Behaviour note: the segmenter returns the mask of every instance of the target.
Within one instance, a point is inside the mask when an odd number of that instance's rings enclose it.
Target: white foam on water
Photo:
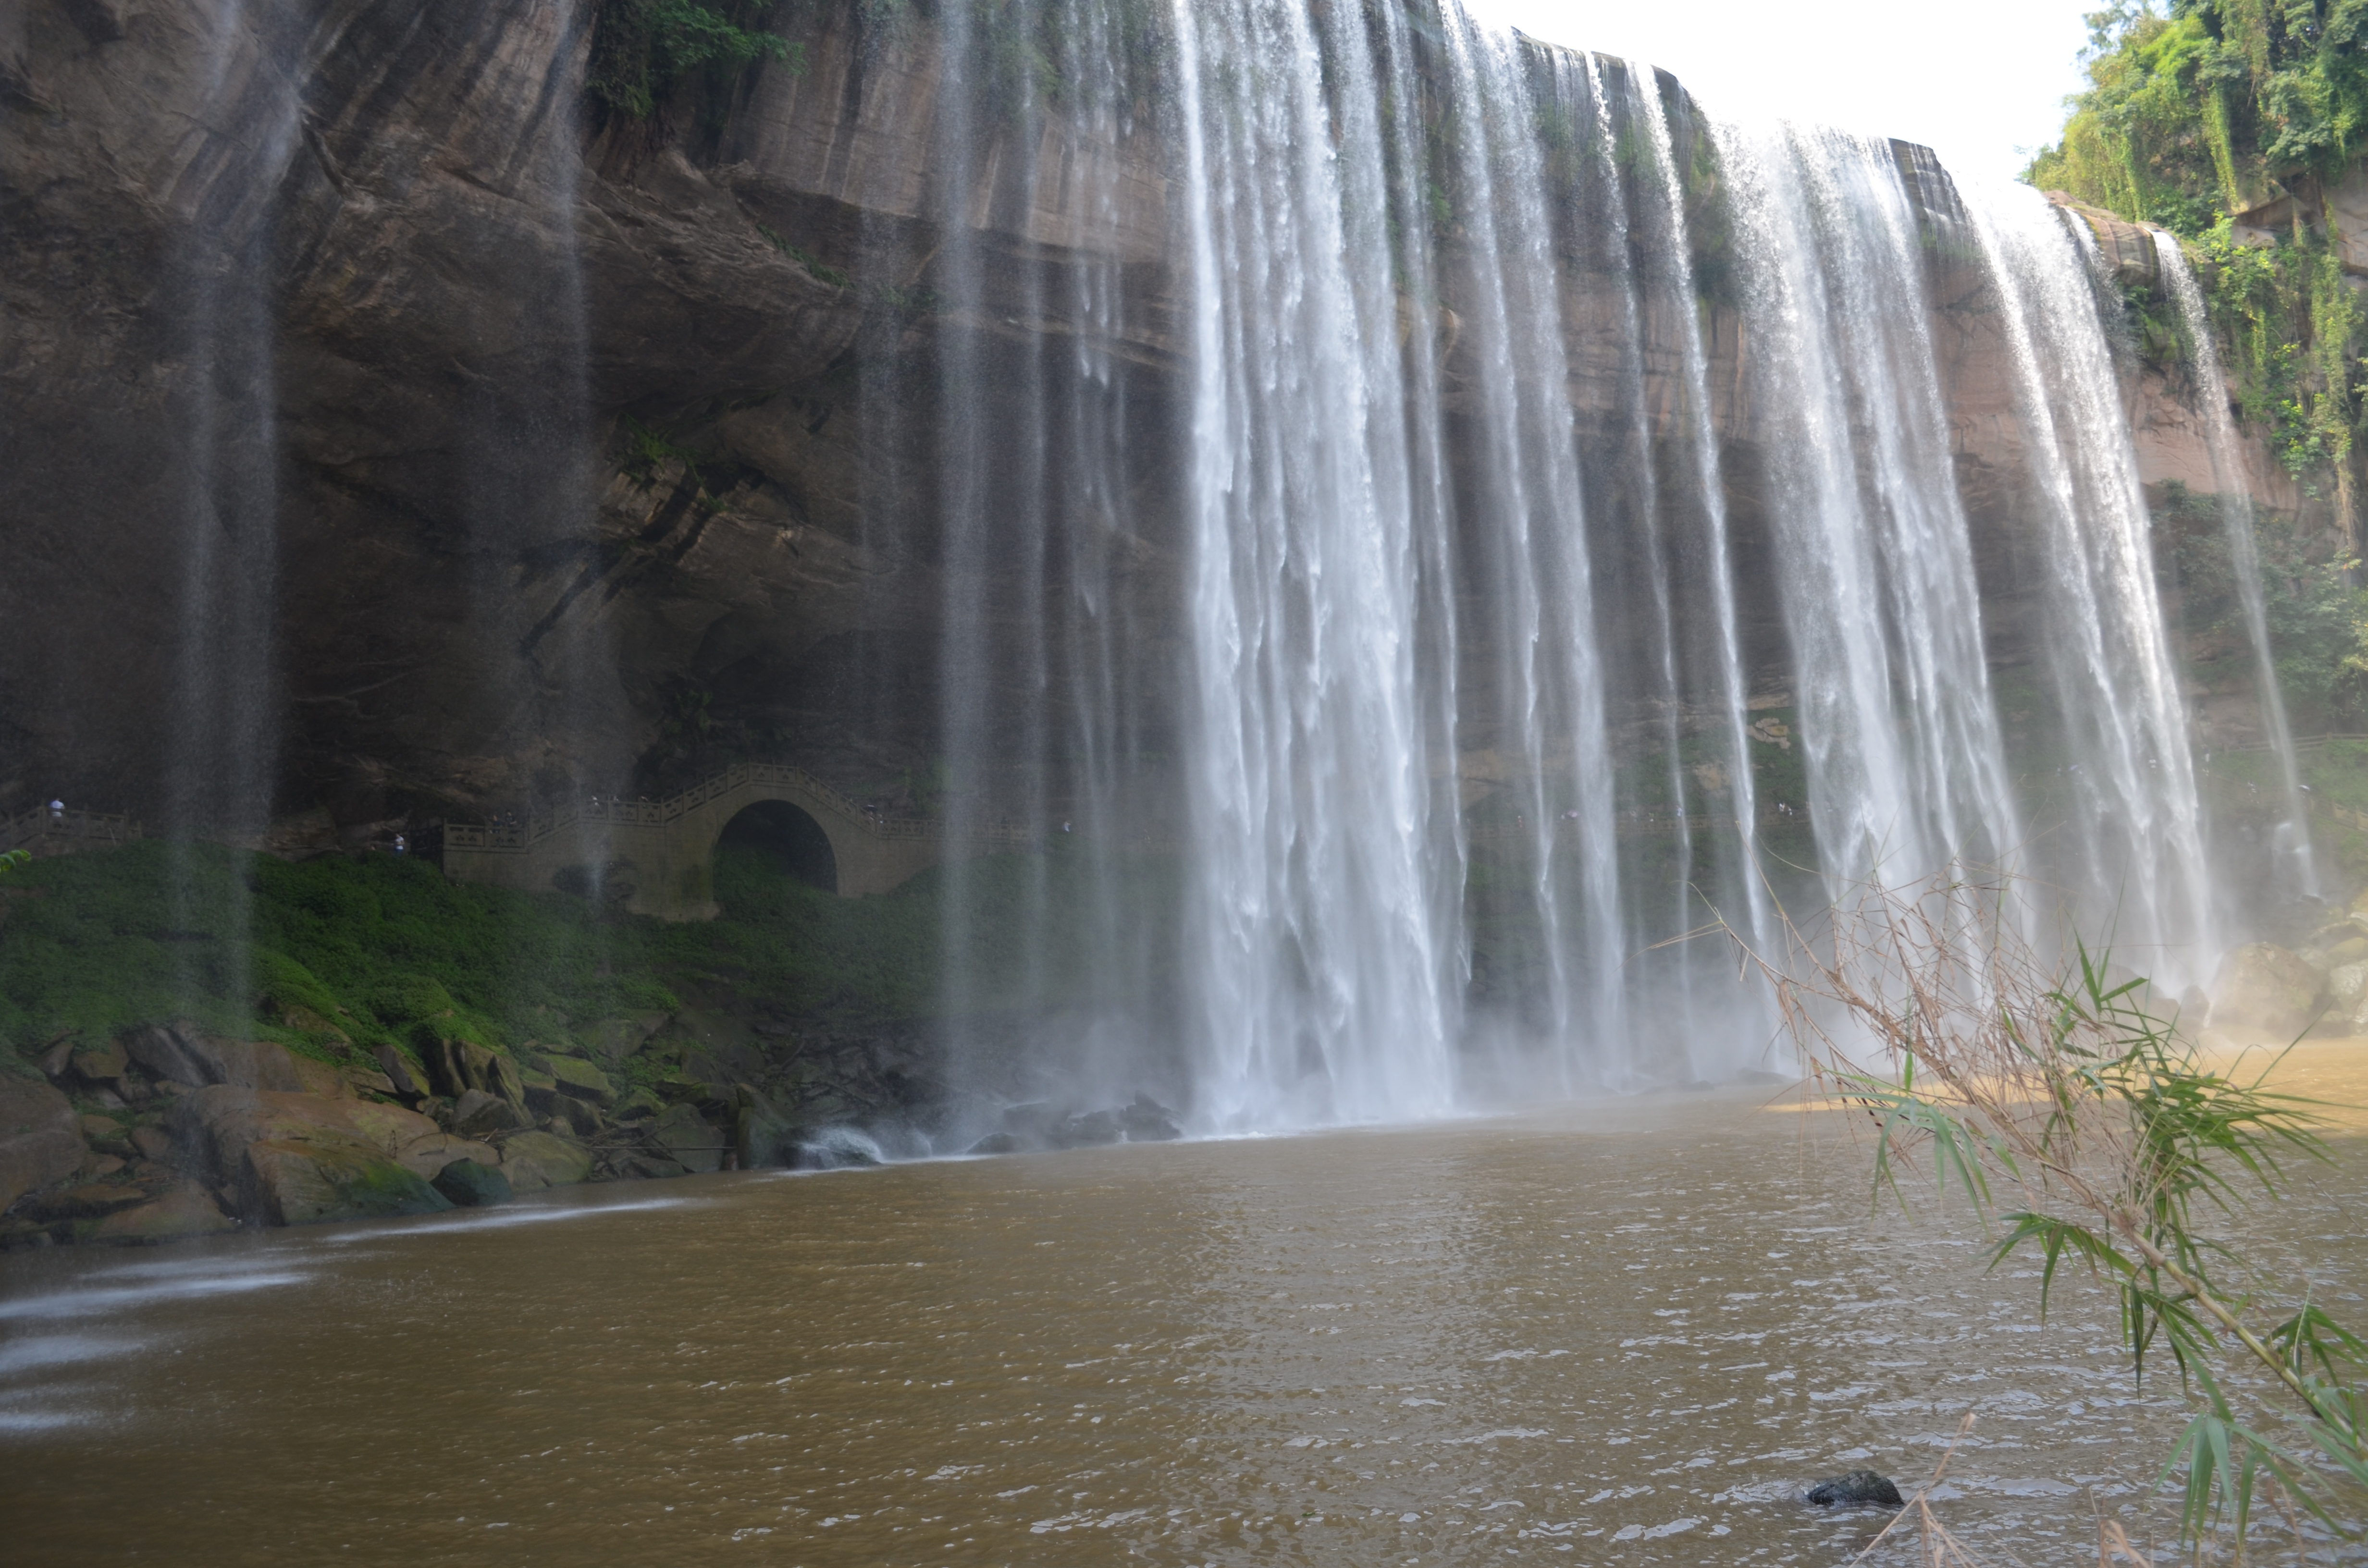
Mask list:
[[[0,1301],[0,1321],[25,1321],[47,1318],[83,1317],[130,1311],[162,1302],[200,1300],[302,1284],[314,1277],[309,1273],[291,1270],[252,1270],[234,1273],[191,1274],[144,1287],[78,1288]]]
[[[705,1206],[709,1199],[666,1198],[568,1207],[525,1207],[451,1216],[427,1217],[404,1225],[375,1224],[318,1236],[323,1244],[342,1245],[367,1242],[435,1238],[484,1231],[604,1217],[626,1213]]]

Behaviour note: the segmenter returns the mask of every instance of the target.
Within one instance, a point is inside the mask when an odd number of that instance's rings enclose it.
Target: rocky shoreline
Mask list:
[[[186,1022],[134,1028],[95,1046],[60,1040],[39,1057],[40,1076],[0,1076],[0,1247],[149,1243],[232,1231],[416,1214],[495,1202],[543,1187],[749,1168],[878,1164],[882,1152],[858,1127],[892,1119],[953,1131],[955,1096],[928,1067],[928,1049],[912,1038],[811,1035],[766,1040],[734,1020],[686,1012],[615,1018],[575,1032],[570,1047],[530,1045],[513,1054],[457,1039],[423,1040],[410,1053],[381,1044],[373,1062],[316,1062],[272,1041],[230,1039]],[[1178,1137],[1172,1112],[1140,1094],[1128,1106],[1080,1112],[1049,1103],[971,1108],[970,1123],[991,1118],[986,1135],[951,1145],[990,1153]]]

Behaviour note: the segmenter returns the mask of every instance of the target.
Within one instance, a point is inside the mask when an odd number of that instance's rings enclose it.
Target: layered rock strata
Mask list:
[[[963,129],[940,122],[941,40],[928,24],[868,37],[844,5],[813,12],[800,64],[758,69],[721,131],[677,112],[673,128],[590,135],[580,97],[589,13],[571,0],[313,1],[267,12],[229,0],[159,0],[125,7],[28,0],[0,41],[0,419],[18,457],[0,477],[11,547],[0,597],[13,636],[0,661],[0,806],[55,795],[150,814],[256,818],[322,806],[347,837],[624,779],[683,719],[683,696],[848,784],[939,756],[939,643],[949,602],[1016,626],[1041,590],[1020,549],[949,556],[940,530],[948,398],[972,398],[970,440],[998,453],[1028,439],[995,425],[996,389],[1038,374],[1086,181],[1114,195],[1095,231],[1121,285],[1107,354],[1130,425],[1120,524],[1094,539],[1142,686],[1144,747],[1173,725],[1159,672],[1179,663],[1179,271],[1167,150],[1156,113],[1102,141],[1053,118]],[[2010,381],[1982,275],[1940,246],[1935,274],[1958,476],[1972,516],[1996,661],[2023,658],[2036,595]],[[268,801],[210,798],[203,778],[173,784],[176,713],[205,683],[245,685],[272,763]],[[1705,315],[1740,581],[1762,574],[1769,549],[1739,317],[1713,303]],[[1570,390],[1583,433],[1617,434],[1623,332],[1607,291],[1569,284]],[[2208,485],[2209,461],[2182,388],[2134,368],[2128,393],[2147,477]],[[190,622],[191,552],[220,532],[210,571],[263,535],[273,564],[235,616],[254,647]],[[1674,323],[1644,322],[1647,403],[1679,408]],[[1743,630],[1753,669],[1781,686],[1786,654],[1772,607],[1753,604]],[[1470,383],[1451,298],[1440,316],[1451,421]],[[1025,511],[1027,489],[990,462],[986,514]],[[1903,147],[1916,189],[1945,203],[1946,177]],[[2303,506],[2279,472],[2259,465],[2264,505]],[[249,323],[266,338],[260,358],[230,349]]]

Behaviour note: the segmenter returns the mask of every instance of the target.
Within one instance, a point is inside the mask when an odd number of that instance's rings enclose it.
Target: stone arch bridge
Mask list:
[[[949,855],[954,840],[937,821],[877,816],[801,768],[780,764],[739,764],[663,802],[608,801],[573,804],[518,825],[447,824],[443,833],[442,865],[448,879],[536,892],[563,888],[605,892],[632,912],[675,920],[710,920],[721,913],[712,888],[716,845],[730,822],[750,808],[780,801],[804,813],[829,846],[829,886],[845,897],[887,892]],[[995,827],[960,834],[961,852],[975,855],[1027,846],[1034,836],[1019,829]]]

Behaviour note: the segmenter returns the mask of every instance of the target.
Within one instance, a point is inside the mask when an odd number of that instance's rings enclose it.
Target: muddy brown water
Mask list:
[[[1978,1419],[1937,1498],[1952,1526],[2002,1562],[2093,1562],[2098,1509],[2160,1533],[2170,1515],[2145,1493],[2183,1415],[2172,1382],[2132,1389],[2105,1295],[2073,1279],[2043,1325],[2028,1266],[1990,1274],[1963,1211],[1870,1213],[1867,1150],[1827,1117],[1766,1110],[1766,1092],[1716,1091],[1438,1126],[928,1164],[821,1175],[746,1174],[570,1190],[475,1214],[258,1235],[141,1252],[20,1254],[0,1260],[0,1534],[9,1563],[1195,1564],[1845,1563],[1884,1516],[1818,1514],[1793,1499],[1808,1480],[1865,1464],[1910,1483],[1930,1472],[1970,1411]],[[2321,1295],[2358,1322],[2368,1148],[2347,1134],[2335,1161],[2255,1227],[2269,1245],[2310,1247]]]

